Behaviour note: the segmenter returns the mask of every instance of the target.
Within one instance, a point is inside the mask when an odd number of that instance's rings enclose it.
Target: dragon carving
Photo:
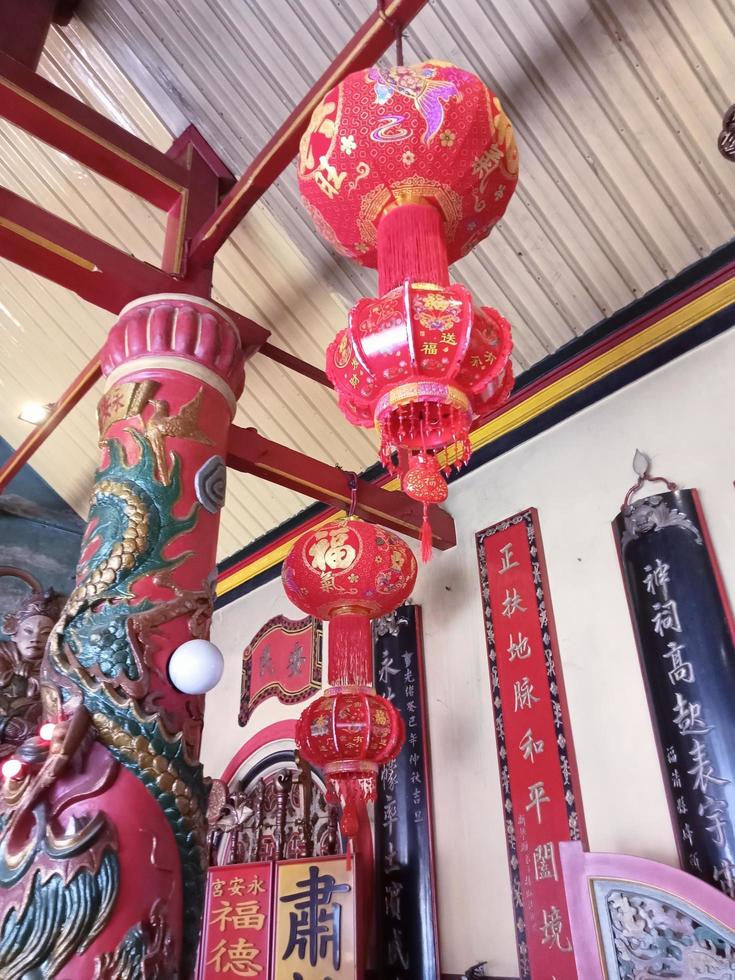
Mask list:
[[[157,801],[173,832],[181,861],[184,897],[184,969],[190,968],[196,950],[206,861],[206,791],[197,754],[201,713],[195,700],[188,702],[188,722],[179,722],[162,704],[163,683],[155,683],[155,628],[186,615],[191,635],[206,636],[212,608],[211,586],[205,581],[197,592],[180,589],[170,577],[192,554],[187,551],[171,556],[175,541],[195,527],[201,506],[195,503],[186,516],[173,516],[181,491],[180,459],[171,452],[169,466],[161,473],[161,452],[139,431],[129,427],[130,447],[138,458],[130,463],[120,440],[109,439],[107,464],[97,473],[77,577],[78,582],[50,636],[41,677],[46,717],[68,719],[84,714],[96,741],[108,749],[111,764],[127,768]],[[58,848],[49,835],[48,771],[42,767],[20,794],[25,816],[21,826],[12,811],[20,802],[7,796],[0,806],[0,905],[4,909],[0,947],[21,944],[23,923],[22,903],[8,914],[8,895],[4,896],[4,855],[17,852],[24,833],[28,855],[40,846]],[[96,833],[72,882],[57,874],[57,888],[69,888],[84,872],[93,891],[95,875],[106,874],[105,904],[84,943],[88,944],[107,918],[118,888],[119,869],[114,851],[114,832],[102,833],[106,817],[92,816],[86,839],[97,819]],[[60,966],[82,946],[71,941],[62,919],[41,950],[25,950],[23,972],[41,966],[38,976],[53,976],[46,965]],[[127,977],[131,959],[144,957],[139,948],[149,933],[160,941],[162,908],[151,912],[157,928],[140,927],[124,948],[98,961],[98,977]],[[95,857],[94,841],[105,839],[105,850]],[[11,965],[2,977],[26,977]],[[129,966],[114,973],[112,964],[124,960]],[[28,884],[20,903],[29,901]]]

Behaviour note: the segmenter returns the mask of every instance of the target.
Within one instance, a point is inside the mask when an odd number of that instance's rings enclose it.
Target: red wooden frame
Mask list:
[[[207,298],[210,294],[212,266],[216,253],[252,207],[296,155],[300,139],[316,104],[330,88],[351,72],[373,64],[424,5],[427,0],[387,0],[370,16],[237,182],[195,129],[190,126],[164,154],[43,78],[26,65],[0,50],[0,113],[11,122],[169,214],[160,268],[145,263],[7,190],[0,189],[0,255],[70,289],[88,301],[116,314],[135,298],[158,293],[186,293]],[[344,502],[342,471],[252,435],[235,438],[230,464],[282,485],[294,487],[320,500]],[[61,397],[47,420],[35,429],[0,469],[0,492],[100,377],[98,357],[94,357]],[[268,331],[250,319],[228,310],[240,329],[247,356],[259,351],[283,366],[331,388],[325,372],[268,343]],[[420,528],[413,503],[363,484],[361,510],[367,519],[378,520],[416,537]],[[432,519],[436,547],[448,547],[455,542],[452,518],[434,507]],[[252,455],[253,440],[258,440],[256,461]],[[247,442],[251,453],[239,455]]]

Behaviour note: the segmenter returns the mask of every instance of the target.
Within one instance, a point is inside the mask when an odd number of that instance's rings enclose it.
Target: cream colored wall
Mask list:
[[[458,546],[421,569],[414,599],[423,609],[433,775],[436,850],[443,970],[458,974],[472,962],[486,958],[492,975],[518,974],[474,539],[475,531],[533,505],[539,514],[591,850],[621,851],[676,864],[675,848],[610,524],[632,479],[631,460],[636,446],[652,455],[655,469],[686,486],[698,486],[730,597],[735,591],[735,452],[731,433],[734,413],[735,332],[719,337],[467,476],[451,488],[449,507],[457,523]],[[243,740],[264,725],[299,712],[270,701],[256,709],[247,730],[236,728],[241,648],[269,616],[284,613],[297,617],[276,580],[216,613],[212,636],[226,655],[225,679],[208,698],[203,754],[207,772],[218,776]]]

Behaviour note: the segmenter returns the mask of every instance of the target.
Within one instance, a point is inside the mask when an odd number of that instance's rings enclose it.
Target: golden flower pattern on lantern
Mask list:
[[[504,151],[506,169],[512,175],[517,175],[519,168],[518,153],[512,123],[503,110],[498,96],[494,96],[492,102],[494,110],[492,118],[496,133]]]

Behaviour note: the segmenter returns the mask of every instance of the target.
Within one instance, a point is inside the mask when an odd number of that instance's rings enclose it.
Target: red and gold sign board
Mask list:
[[[559,855],[559,843],[584,837],[581,802],[536,511],[531,508],[476,534],[500,774],[506,822],[506,833],[521,980],[542,977],[570,980],[577,978]]]
[[[343,855],[279,862],[276,867],[276,891],[274,905],[274,919],[273,980],[356,980],[357,925],[354,862],[349,863]]]
[[[209,868],[200,954],[199,980],[214,980],[221,977],[270,979],[271,975],[273,872],[274,865],[269,862],[263,862]]]
[[[321,623],[311,616],[295,621],[279,615],[271,619],[261,628],[244,651],[239,724],[244,726],[256,706],[273,695],[282,703],[293,704],[306,700],[322,688]]]

